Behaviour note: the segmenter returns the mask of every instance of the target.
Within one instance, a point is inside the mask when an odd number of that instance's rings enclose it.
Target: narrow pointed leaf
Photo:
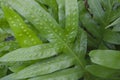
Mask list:
[[[12,77],[10,74],[4,77],[0,78],[0,80],[17,80],[10,77]]]
[[[15,62],[11,62],[10,66],[9,64],[8,67],[9,65],[9,70],[15,73],[18,72],[28,66],[32,64],[33,64],[39,60],[34,60],[32,61],[23,61]],[[10,63],[10,62],[9,61],[9,63]]]
[[[14,51],[10,52],[7,54],[1,57],[0,60],[1,62],[5,62],[18,61],[23,61],[34,60],[41,59],[53,56],[59,53],[57,53],[58,51],[57,50],[53,45],[49,44],[44,44],[42,45],[38,45],[27,48],[21,48]]]
[[[38,76],[51,73],[56,71],[59,70],[70,67],[70,66],[74,65],[74,61],[75,59],[67,55],[62,55],[64,54],[57,56],[59,57],[52,58],[39,62],[36,63],[29,66],[18,72],[13,74],[12,77],[15,79],[22,79],[32,77]]]
[[[57,72],[47,75],[33,78],[27,80],[77,80],[82,77],[83,74],[81,70],[80,69],[72,68],[70,69],[68,69]]]
[[[65,13],[66,21],[65,30],[66,36],[70,42],[73,42],[77,34],[78,28],[78,7],[77,0],[72,1],[74,0],[65,0]]]
[[[14,33],[17,40],[22,47],[27,47],[28,45],[28,47],[33,45],[34,43],[34,45],[39,44],[41,44],[43,42],[39,40],[39,39],[31,29],[29,29],[20,16],[10,8],[7,6],[3,4],[2,3],[2,8],[4,11],[6,18],[8,21],[10,25],[10,26]]]
[[[109,25],[105,28],[108,28],[114,26],[118,24],[120,24],[120,18],[117,19]]]

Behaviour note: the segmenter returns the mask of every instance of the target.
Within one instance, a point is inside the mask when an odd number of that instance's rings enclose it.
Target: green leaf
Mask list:
[[[1,78],[0,79],[1,80],[15,80],[17,79],[12,79],[10,74]]]
[[[80,69],[72,68],[64,70],[57,72],[55,72],[51,74],[43,76],[32,78],[27,80],[77,80],[82,77],[83,74]]]
[[[73,60],[76,60],[68,55],[67,55],[61,54],[63,55],[59,55],[58,57],[48,59],[44,61],[33,64],[27,67],[15,74],[13,74],[13,77],[16,79],[20,79],[24,78],[33,77],[39,75],[47,74],[55,71],[58,70],[71,66],[76,63],[73,62],[75,61]],[[82,58],[84,58],[86,53],[87,43],[87,37],[84,31],[80,29],[77,37],[76,42],[75,40],[74,50],[77,54],[79,56]],[[24,72],[24,76],[23,74]]]
[[[6,38],[10,36],[11,35],[4,30],[2,29],[4,28],[0,28],[0,42],[6,41],[5,40]]]
[[[102,30],[101,30],[100,26],[97,25],[97,24],[92,18],[89,13],[84,12],[84,10],[80,12],[80,20],[82,23],[82,24],[87,31],[89,31],[90,34],[94,37],[100,39],[101,38],[101,34]]]
[[[106,12],[106,13],[111,12],[113,4],[113,0],[107,0],[103,1],[105,0],[100,0],[102,5]]]
[[[7,73],[7,67],[4,65],[0,64],[0,78],[6,75]]]
[[[4,14],[0,6],[0,19],[3,18],[4,18]]]
[[[41,41],[40,40],[32,30],[27,26],[23,20],[17,13],[7,6],[3,4],[2,3],[2,7],[4,11],[5,15],[6,18],[10,25],[10,26],[14,33],[17,40],[21,47],[27,47],[35,45],[40,44],[43,42]],[[12,71],[16,71],[21,70],[19,69],[26,67],[24,66],[29,65],[27,63],[22,65],[21,66],[23,67],[19,67],[20,65],[15,66],[17,65],[12,66]],[[15,56],[14,57],[15,59]]]
[[[113,14],[112,14],[112,16],[110,17],[111,19],[110,19],[110,22],[114,22],[115,20],[118,19],[120,16],[119,14],[120,14],[120,8],[119,8],[120,3],[116,2],[116,4],[114,6],[118,6],[114,9],[114,7],[113,7],[113,10],[112,11]],[[115,10],[113,11],[113,10]],[[108,26],[108,25],[107,26]]]
[[[2,28],[5,32],[13,35],[13,32],[10,30],[9,25],[6,19],[5,18],[4,13],[1,8],[0,6],[0,28]]]
[[[120,24],[120,18],[117,19],[109,25],[105,28],[108,28],[115,25]]]
[[[54,57],[49,59],[44,60],[40,62],[35,63],[27,67],[16,73],[13,73],[12,77],[15,79],[21,79],[33,77],[37,76],[51,73],[56,71],[59,70],[67,68],[75,64],[74,61],[75,59],[69,56],[70,55],[65,55],[64,54],[60,55],[58,57]]]
[[[110,30],[106,30],[104,34],[104,36],[103,40],[110,43],[118,45],[120,44],[120,33],[115,32]]]
[[[107,79],[94,76],[89,74],[89,76],[87,78],[86,76],[84,80],[116,80],[114,79]]]
[[[21,48],[8,53],[8,54],[5,55],[0,58],[0,61],[3,62],[19,61],[23,61],[34,60],[46,58],[53,56],[58,54],[58,50],[54,45],[50,44],[41,44],[43,45],[38,45],[27,48]]]
[[[116,69],[120,69],[120,51],[112,50],[94,50],[89,53],[89,54],[92,62],[106,67]]]
[[[28,66],[32,64],[33,64],[39,60],[33,60],[31,61],[26,61],[22,62],[24,61],[14,62],[8,62],[7,65],[9,66],[9,70],[15,73],[18,72]],[[9,65],[9,63],[10,63],[10,64]]]
[[[113,7],[112,9],[113,5],[114,7],[113,0],[107,0],[103,1],[105,0],[100,0],[101,2],[102,8],[104,9],[105,13],[105,17],[104,21],[107,23],[110,23],[111,19],[111,18],[113,15],[113,9],[112,11]]]
[[[77,34],[78,26],[78,7],[77,0],[72,1],[74,0],[65,0],[65,13],[66,21],[65,30],[66,36],[68,40],[69,43],[69,41],[72,42],[74,41]]]
[[[86,65],[86,70],[95,76],[108,79],[119,79],[120,77],[119,78],[120,72],[120,71],[115,69],[112,69],[104,67],[97,65],[88,65],[87,67]]]
[[[105,24],[103,20],[104,18],[104,14],[105,14],[103,9],[102,8],[100,1],[101,0],[88,0],[88,2],[90,9],[89,9],[92,14],[93,14],[93,18],[96,20],[98,20],[96,21],[104,25]]]
[[[101,40],[102,36],[101,33],[102,35],[102,30],[100,26],[98,25],[97,24],[92,18],[90,14],[89,15],[89,11],[88,13],[87,10],[84,4],[84,1],[79,1],[79,8],[80,14],[79,12],[80,16],[79,14],[81,24],[83,25],[81,25],[86,31],[87,33],[88,31],[88,45],[94,47],[92,46],[97,47],[96,44],[98,44]]]
[[[20,47],[16,41],[9,41],[7,42],[1,42],[0,45],[0,53],[4,51],[9,51],[7,52],[12,51],[18,49]]]
[[[46,5],[52,9],[52,14],[51,14],[56,20],[57,22],[58,20],[58,6],[56,0],[36,0],[39,2]]]
[[[0,78],[0,80],[19,80],[17,79],[13,79],[11,74],[8,75],[4,77]],[[19,79],[22,80],[29,80],[27,79]]]
[[[119,24],[115,26],[114,26],[112,30],[116,32],[120,32],[120,24]]]
[[[37,44],[41,44],[43,42],[41,41],[40,40],[32,30],[28,28],[28,27],[19,15],[14,11],[7,6],[3,4],[2,5],[3,9],[5,14],[5,16],[7,19],[10,25],[10,26],[14,33],[16,38],[17,38],[17,40],[21,47],[27,47],[32,46]],[[25,63],[21,64],[23,63],[19,64],[20,63],[18,62],[14,63],[17,64],[18,63],[18,65],[14,65],[10,67],[11,70],[15,72],[21,69],[22,68],[24,68],[27,64],[28,66],[28,63],[24,64]],[[21,66],[23,67],[18,67]]]
[[[79,28],[77,36],[73,47],[74,52],[78,53],[76,55],[80,56],[79,57],[84,59],[87,51],[87,35],[85,31],[84,31],[80,28]]]
[[[60,26],[64,28],[65,26],[65,0],[56,0],[58,5],[58,10],[59,22]]]
[[[10,25],[10,26],[14,33],[17,40],[22,47],[28,47],[33,45],[40,44],[43,42],[41,41],[40,40],[31,29],[29,29],[20,16],[9,7],[3,4],[2,3],[2,8],[5,14],[5,16]]]

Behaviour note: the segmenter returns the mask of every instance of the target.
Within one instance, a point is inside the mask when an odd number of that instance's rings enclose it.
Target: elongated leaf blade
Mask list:
[[[120,24],[117,25],[113,27],[113,31],[118,32],[120,32]]]
[[[16,80],[17,79],[12,79],[11,76],[12,75],[7,75],[7,76],[0,78],[0,80]]]
[[[87,51],[87,35],[85,31],[83,31],[80,27],[78,31],[78,32],[74,45],[74,52],[76,52],[79,57],[84,59]]]
[[[32,64],[33,64],[39,60],[34,60],[32,61],[26,61],[22,62],[24,61],[14,62],[8,62],[11,64],[7,66],[9,66],[9,70],[15,73],[16,73],[28,66]]]
[[[92,62],[106,67],[116,69],[120,69],[120,51],[110,50],[94,50],[89,53],[89,54]]]
[[[117,19],[112,23],[105,28],[108,28],[114,26],[118,24],[120,24],[120,18]]]
[[[31,29],[29,29],[20,16],[16,13],[10,8],[6,6],[3,4],[2,3],[2,8],[4,11],[6,18],[8,21],[10,25],[10,26],[14,33],[17,40],[22,47],[28,47],[33,45],[40,44],[43,42],[41,41],[40,40]]]
[[[33,77],[47,74],[54,72],[58,70],[59,70],[70,67],[70,66],[74,65],[74,61],[75,59],[67,55],[61,54],[63,55],[59,55],[58,57],[48,59],[41,62],[38,62],[29,66],[18,72],[13,74],[12,77],[15,79],[21,79]]]
[[[80,69],[72,68],[70,69],[68,69],[57,72],[47,75],[33,78],[27,80],[77,80],[82,77],[83,74],[81,70]]]
[[[104,33],[104,37],[103,40],[110,43],[118,45],[120,44],[120,33],[115,32],[110,30],[108,30]]]
[[[44,44],[42,45],[38,45],[27,48],[21,48],[14,51],[10,52],[7,54],[1,57],[0,60],[1,62],[5,62],[18,61],[23,61],[34,60],[41,59],[53,56],[59,53],[57,53],[58,51],[57,50],[53,45],[49,44]]]
[[[77,0],[72,1],[74,0],[65,0],[65,12],[66,22],[65,29],[66,37],[68,38],[69,42],[73,42],[77,34],[78,28],[78,7]]]
[[[120,71],[115,69],[108,68],[97,65],[88,65],[87,67],[86,65],[86,70],[92,74],[98,77],[109,79],[119,79],[120,77],[119,78]]]

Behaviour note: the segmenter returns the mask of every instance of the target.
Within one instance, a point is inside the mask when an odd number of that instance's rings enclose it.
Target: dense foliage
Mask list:
[[[0,0],[0,80],[120,80],[120,0]]]

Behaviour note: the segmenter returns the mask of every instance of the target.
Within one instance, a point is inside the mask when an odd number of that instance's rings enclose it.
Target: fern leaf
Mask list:
[[[3,62],[20,61],[24,61],[33,60],[41,59],[53,56],[59,53],[57,53],[58,51],[57,50],[53,45],[49,44],[44,44],[42,45],[38,45],[27,48],[21,48],[8,53],[8,54],[5,55],[0,58],[0,61]]]

